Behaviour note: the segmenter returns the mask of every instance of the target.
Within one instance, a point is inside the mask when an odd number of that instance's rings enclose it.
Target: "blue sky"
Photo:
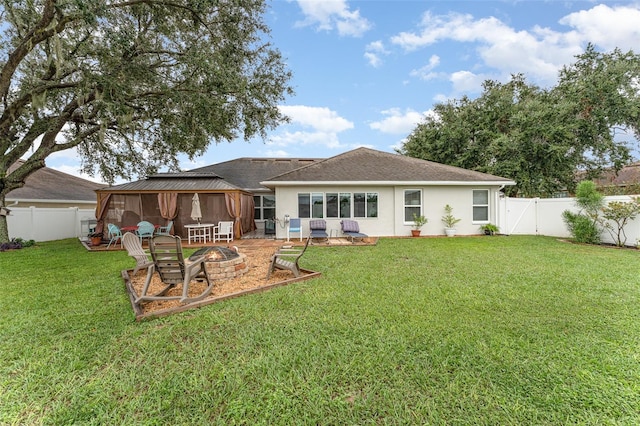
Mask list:
[[[436,103],[463,96],[477,97],[484,79],[507,81],[512,73],[523,73],[529,82],[545,87],[555,85],[559,68],[571,63],[590,41],[600,50],[609,51],[615,48],[638,51],[640,44],[640,2],[556,1],[523,1],[315,0],[271,0],[265,20],[271,29],[272,44],[280,50],[293,74],[292,85],[296,93],[280,106],[291,122],[270,132],[267,140],[257,139],[248,143],[242,140],[210,146],[206,154],[192,162],[185,158],[181,163],[184,170],[242,157],[329,157],[362,146],[393,152]],[[74,151],[65,151],[47,159],[47,166],[78,176],[79,162]]]

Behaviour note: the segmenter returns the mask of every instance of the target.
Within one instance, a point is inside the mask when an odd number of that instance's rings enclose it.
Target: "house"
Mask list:
[[[40,241],[46,241],[86,235],[96,222],[95,218],[96,200],[95,190],[105,185],[93,182],[46,167],[36,171],[26,178],[24,186],[10,191],[5,198],[6,205],[11,213],[7,218],[10,238],[18,237]],[[9,168],[9,173],[19,166],[25,161],[19,160]]]
[[[95,209],[96,205],[95,190],[104,186],[104,184],[93,182],[46,167],[42,167],[26,178],[24,186],[8,193],[6,197],[6,204],[15,207],[36,207],[59,208],[74,207]],[[22,164],[24,160],[19,160],[9,168],[9,174]]]
[[[514,180],[405,156],[383,152],[367,148],[359,148],[273,177],[261,183],[265,186],[274,190],[275,196],[275,214],[277,218],[298,217],[302,219],[304,229],[308,229],[309,220],[323,218],[327,223],[327,232],[331,235],[340,235],[340,221],[345,218],[352,218],[359,221],[361,232],[374,236],[403,236],[410,235],[414,214],[427,216],[428,222],[422,229],[423,234],[444,235],[444,226],[441,220],[446,204],[453,206],[453,214],[462,220],[456,226],[460,234],[480,234],[480,225],[498,222],[498,199],[501,189],[507,185],[515,185]],[[277,227],[276,238],[284,238],[287,231]]]
[[[143,219],[160,224],[173,218],[176,234],[184,236],[184,225],[194,222],[190,216],[192,196],[198,193],[202,204],[203,222],[216,223],[221,220],[234,220],[237,226],[236,235],[243,235],[262,225],[277,238],[286,238],[286,217],[302,219],[303,227],[308,233],[308,221],[321,218],[326,220],[330,235],[340,235],[340,220],[350,217],[358,221],[362,232],[372,236],[409,236],[414,214],[427,216],[429,221],[423,228],[423,234],[439,235],[444,233],[444,226],[440,221],[446,203],[454,207],[454,215],[462,219],[457,227],[460,234],[478,234],[480,225],[497,222],[497,201],[502,187],[516,183],[509,179],[367,148],[359,148],[327,159],[307,158],[278,159],[272,158],[243,158],[178,173],[161,173],[139,181],[98,189],[99,223],[112,222],[125,227]]]

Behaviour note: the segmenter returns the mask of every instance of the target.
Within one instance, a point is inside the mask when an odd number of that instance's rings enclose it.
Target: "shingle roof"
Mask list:
[[[85,201],[96,202],[96,197],[95,190],[104,187],[105,184],[98,183],[87,180],[71,175],[46,167],[36,171],[26,178],[24,186],[8,193],[6,199],[27,200],[46,200],[69,201]],[[11,170],[23,163],[23,160],[20,160],[12,166]]]
[[[312,164],[316,163],[322,160],[317,158],[240,158],[233,160],[211,165],[191,170],[190,173],[212,173],[217,175],[236,186],[252,192],[269,190],[259,183],[263,181],[275,176]]]
[[[474,183],[515,184],[510,179],[401,155],[388,153],[367,148],[358,148],[353,150],[268,179],[262,183],[270,186],[285,182],[299,182],[303,183],[320,182],[408,182]]]

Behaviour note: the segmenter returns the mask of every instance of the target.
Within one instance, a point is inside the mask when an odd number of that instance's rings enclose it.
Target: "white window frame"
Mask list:
[[[256,220],[266,220],[265,215],[265,210],[273,211],[273,217],[275,217],[275,212],[276,208],[275,203],[275,194],[257,194],[253,196],[259,198],[260,205],[255,205],[254,209],[259,211],[260,215],[259,219],[258,217],[254,218]],[[273,197],[274,206],[272,207],[265,207],[264,204],[264,197]]]
[[[477,224],[483,224],[490,223],[490,189],[473,189],[472,192],[472,223]],[[475,196],[474,198],[475,193],[483,190],[487,194],[486,198],[487,200],[486,204],[476,204],[475,201]],[[481,220],[475,218],[475,213],[476,208],[486,208],[486,219]]]
[[[407,208],[411,208],[413,209],[417,207],[419,208],[418,216],[423,216],[423,193],[422,189],[408,188],[403,190],[403,218],[404,224],[413,224],[413,219],[407,221],[406,216]],[[408,191],[414,192],[418,192],[420,196],[419,205],[406,204],[406,196]]]

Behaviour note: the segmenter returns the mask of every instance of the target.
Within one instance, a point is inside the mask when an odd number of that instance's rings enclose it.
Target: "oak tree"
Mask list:
[[[2,0],[0,4],[0,129],[0,206],[4,205],[6,193],[24,185],[25,178],[45,165],[46,158],[55,152],[76,148],[84,173],[101,176],[105,182],[152,174],[160,168],[177,169],[179,153],[192,158],[203,153],[210,144],[267,135],[267,131],[286,120],[277,107],[292,90],[289,84],[291,76],[281,55],[268,38],[270,31],[263,20],[265,0],[183,0],[176,2],[161,0]],[[0,217],[0,242],[8,240],[6,217]],[[9,174],[9,167],[20,158],[27,160]]]

